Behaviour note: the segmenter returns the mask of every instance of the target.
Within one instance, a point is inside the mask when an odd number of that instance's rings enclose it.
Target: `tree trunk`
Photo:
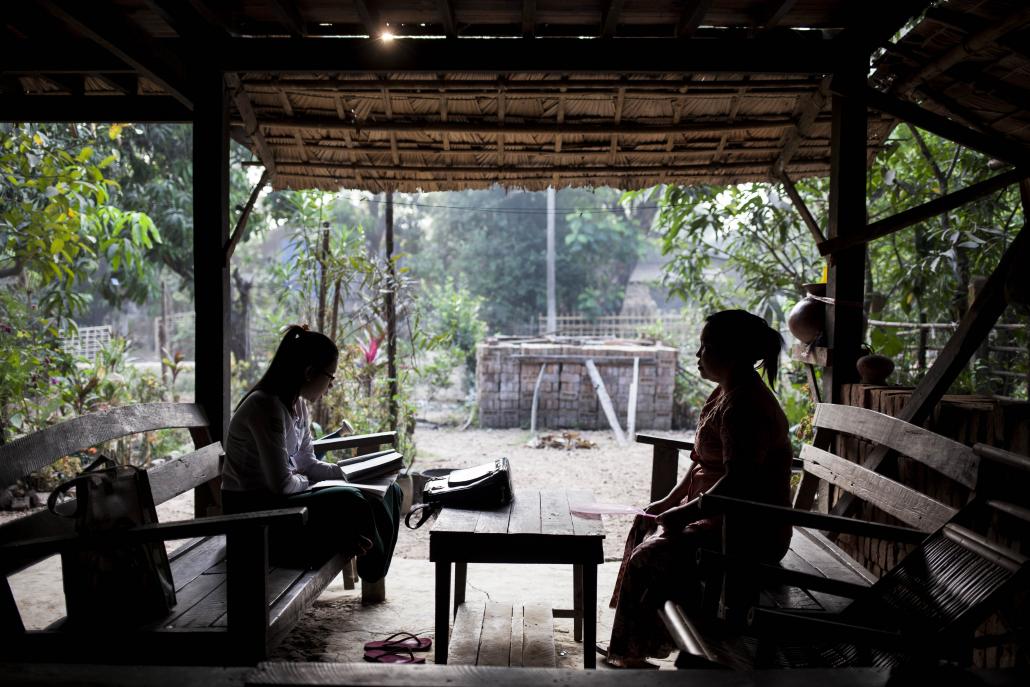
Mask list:
[[[556,260],[555,237],[555,217],[556,191],[552,186],[547,188],[547,235],[546,262],[547,320],[546,331],[550,334],[557,334],[556,280],[555,268]]]
[[[231,350],[237,361],[248,360],[251,355],[251,344],[249,334],[249,312],[253,282],[242,277],[238,269],[231,272],[238,296],[237,302],[231,311],[232,319],[232,334],[230,342]]]

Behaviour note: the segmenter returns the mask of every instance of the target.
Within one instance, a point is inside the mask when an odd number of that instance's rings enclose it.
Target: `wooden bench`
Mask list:
[[[293,627],[306,609],[351,559],[340,554],[309,570],[268,566],[268,527],[301,525],[306,519],[305,507],[220,516],[220,478],[221,444],[211,441],[206,418],[198,405],[158,403],[122,407],[74,418],[0,447],[0,483],[10,483],[61,458],[123,436],[171,428],[188,428],[197,450],[147,470],[155,502],[160,504],[193,489],[196,519],[137,527],[87,539],[75,536],[73,521],[42,511],[0,526],[4,582],[0,590],[0,626],[5,637],[0,654],[24,660],[43,660],[235,665],[260,661]],[[178,602],[167,617],[144,628],[125,628],[124,632],[105,633],[104,644],[118,650],[99,650],[99,645],[83,640],[82,634],[62,631],[63,619],[41,631],[25,629],[6,577],[52,555],[101,541],[129,542],[189,540],[169,556]],[[360,447],[393,444],[393,432],[348,438],[348,446]]]
[[[855,627],[841,629],[839,618],[884,624],[861,640],[909,652],[929,653],[937,649],[955,649],[943,642],[971,642],[973,630],[1006,589],[1026,578],[1025,560],[1017,553],[989,542],[982,530],[982,520],[968,511],[949,505],[829,452],[830,435],[849,435],[901,453],[902,469],[931,469],[973,492],[977,485],[981,452],[900,420],[858,407],[819,404],[815,413],[816,444],[803,447],[800,463],[803,473],[792,510],[718,496],[702,496],[702,511],[708,515],[724,515],[723,550],[698,556],[705,581],[705,601],[696,621],[674,602],[666,603],[660,614],[681,650],[678,665],[685,667],[715,663],[746,667],[764,664],[794,665],[820,661],[813,656],[761,655],[733,634],[744,618],[766,636],[802,636],[798,615],[839,619],[813,631],[810,640],[850,637]],[[779,565],[757,565],[747,559],[746,552],[733,550],[734,534],[756,518],[777,518],[796,525],[790,551]],[[912,551],[879,580],[819,530],[904,543]],[[939,627],[921,614],[929,609],[904,609],[912,617],[900,617],[907,602],[883,601],[904,587],[912,595],[950,602],[948,627]],[[850,494],[867,504],[864,515],[891,522],[876,522],[809,511],[813,505],[824,511],[842,494]],[[969,578],[979,566],[996,577],[996,587]],[[923,638],[915,642],[899,630],[907,623],[921,626]],[[859,664],[874,660],[874,653],[865,651],[840,660]],[[981,585],[981,598],[967,592]],[[966,586],[961,592],[955,588],[960,579]],[[714,615],[724,620],[722,624],[709,621]],[[1006,512],[1020,511],[1010,503]],[[878,614],[868,611],[883,605]],[[998,571],[996,561],[1006,561]]]
[[[556,667],[556,656],[552,610],[544,605],[517,605],[494,602],[478,603],[465,602],[458,607],[454,622],[453,639],[449,648],[448,665],[471,665],[552,668]]]

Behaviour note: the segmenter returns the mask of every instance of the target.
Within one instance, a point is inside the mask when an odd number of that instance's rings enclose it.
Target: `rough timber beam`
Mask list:
[[[42,0],[41,6],[50,13],[148,78],[185,106],[192,109],[192,98],[187,83],[186,70],[176,55],[165,50],[161,44],[140,39],[139,32],[119,14],[101,6],[91,4],[88,8],[74,7],[49,0]],[[69,62],[75,62],[75,54],[64,53]]]
[[[275,159],[273,151],[266,141],[258,123],[250,98],[241,86],[239,76],[234,73],[226,73],[225,79],[231,95],[244,122],[246,133],[257,149],[259,159],[264,165],[271,179],[275,179],[276,169]]]
[[[617,51],[607,41],[559,38],[495,40],[487,39],[467,39],[459,41],[400,39],[386,43],[359,38],[346,38],[297,41],[288,39],[228,39],[210,46],[207,55],[225,71],[294,73],[329,72],[342,73],[379,73],[400,71],[414,73],[467,72],[473,65],[476,73],[691,73],[698,72],[727,73],[754,72],[758,66],[763,73],[823,74],[832,72],[838,58],[831,41],[817,36],[770,33],[751,38],[642,39],[620,38]]]
[[[700,25],[711,6],[713,0],[686,0],[676,26],[676,37],[683,38],[688,37],[694,33]]]
[[[453,7],[449,0],[435,0],[441,20],[441,24],[444,30],[444,35],[448,38],[457,38],[457,24]]]
[[[175,99],[165,96],[51,96],[29,95],[0,98],[0,121],[11,122],[162,122],[192,122],[191,110]]]
[[[522,34],[524,38],[530,38],[534,35],[536,22],[536,0],[523,0],[522,9]]]
[[[932,133],[974,150],[1011,163],[1025,170],[1030,170],[1030,150],[1019,143],[969,129],[945,117],[938,115],[913,104],[881,92],[866,85],[855,88],[849,88],[835,80],[830,87],[851,96],[863,99],[868,107],[901,119]]]

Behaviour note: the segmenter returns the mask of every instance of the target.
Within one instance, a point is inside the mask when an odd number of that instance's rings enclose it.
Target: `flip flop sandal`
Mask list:
[[[428,651],[432,645],[432,640],[429,638],[423,638],[411,633],[405,632],[398,632],[383,640],[368,641],[364,646],[365,650],[381,649],[392,651]]]
[[[595,652],[603,657],[607,658],[609,652],[607,645],[599,642],[595,644]]]
[[[415,658],[411,651],[405,650],[401,652],[390,651],[381,649],[374,649],[365,651],[364,656],[365,661],[389,664],[424,664],[426,659],[422,657]]]

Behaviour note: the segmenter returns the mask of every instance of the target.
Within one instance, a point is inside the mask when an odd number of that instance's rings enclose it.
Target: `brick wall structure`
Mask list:
[[[659,345],[571,341],[563,342],[560,338],[546,342],[526,342],[489,339],[477,347],[477,386],[480,426],[494,428],[529,427],[534,388],[542,367],[537,409],[537,428],[609,429],[609,425],[584,363],[588,359],[594,360],[622,427],[626,429],[630,386],[633,380],[634,359],[639,359],[636,422],[637,429],[671,429],[674,381],[678,353],[676,349]]]

